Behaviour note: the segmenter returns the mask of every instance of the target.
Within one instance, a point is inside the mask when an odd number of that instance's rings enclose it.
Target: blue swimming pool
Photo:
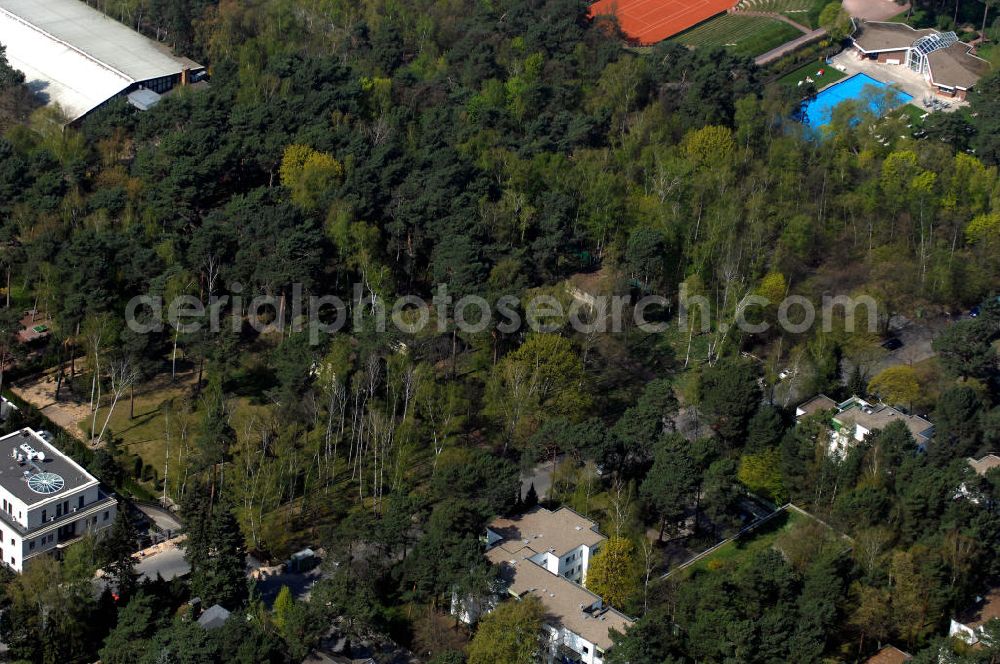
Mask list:
[[[877,115],[882,115],[887,111],[912,101],[912,96],[865,74],[860,73],[835,83],[819,92],[816,96],[804,102],[801,109],[800,120],[809,127],[816,129],[825,125],[831,121],[833,109],[844,100],[854,99],[867,104],[871,111]]]

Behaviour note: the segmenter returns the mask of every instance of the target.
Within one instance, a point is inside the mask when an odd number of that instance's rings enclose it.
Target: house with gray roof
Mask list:
[[[973,47],[961,42],[955,32],[943,32],[933,29],[915,29],[903,23],[854,20],[854,27],[851,37],[853,46],[859,58],[877,61],[882,64],[908,67],[912,71],[923,76],[930,89],[939,95],[965,100],[968,92],[991,68],[990,63],[975,55]]]

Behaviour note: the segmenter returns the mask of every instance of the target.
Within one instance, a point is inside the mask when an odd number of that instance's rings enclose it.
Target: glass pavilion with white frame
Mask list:
[[[957,34],[952,31],[949,32],[932,34],[924,36],[916,40],[907,52],[907,64],[911,70],[927,76],[930,70],[927,56],[932,52],[949,47],[959,41]]]

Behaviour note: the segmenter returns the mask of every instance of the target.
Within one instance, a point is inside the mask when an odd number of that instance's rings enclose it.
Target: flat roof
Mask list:
[[[826,395],[820,394],[801,404],[797,407],[797,411],[803,411],[798,417],[804,417],[820,411],[833,410],[837,410],[838,403]]]
[[[971,54],[971,48],[965,44],[957,42],[948,47],[931,52],[927,56],[932,81],[937,85],[942,85],[955,88],[970,89],[984,76],[990,71],[991,67],[989,62]]]
[[[842,424],[849,425],[854,424],[859,425],[870,431],[883,429],[893,421],[903,421],[907,428],[914,437],[918,444],[927,442],[931,436],[932,423],[925,419],[914,415],[907,415],[890,406],[882,404],[869,405],[869,413],[861,404],[853,404],[835,415],[834,419]]]
[[[49,103],[59,103],[72,121],[77,119],[135,83],[178,74],[184,69],[200,69],[200,65],[190,60],[173,56],[166,47],[151,40],[78,0],[0,0],[0,43],[5,44],[11,65],[25,73],[28,87]]]
[[[559,556],[582,545],[594,546],[606,538],[597,531],[597,524],[566,507],[553,511],[541,507],[537,507],[522,515],[510,518],[497,518],[487,527],[505,541],[518,541],[535,549],[540,552],[554,549],[554,554]]]
[[[903,23],[887,22],[876,22],[860,21],[855,24],[855,29],[851,37],[855,44],[866,52],[873,52],[903,50],[910,48],[914,42],[921,37],[938,33],[932,29],[915,29]]]
[[[34,504],[56,498],[98,481],[77,464],[44,440],[30,429],[23,429],[0,437],[0,486],[30,507]],[[39,473],[53,474],[62,479],[62,483],[45,483],[46,488],[53,489],[47,493],[34,490],[29,483],[28,478]],[[16,452],[24,454],[21,445],[26,445],[44,454],[45,460],[20,462],[12,455]]]
[[[891,645],[887,645],[880,650],[866,661],[866,664],[902,664],[912,659],[909,654]]]
[[[968,463],[978,475],[985,476],[987,472],[995,468],[1000,468],[1000,456],[993,454],[988,454],[979,459],[970,458],[966,459]]]
[[[540,600],[545,609],[544,623],[554,627],[563,627],[605,650],[612,648],[613,642],[609,632],[612,628],[621,633],[634,624],[631,619],[610,607],[586,611],[598,603],[603,603],[600,597],[564,577],[551,573],[529,559],[539,552],[528,546],[523,546],[514,551],[499,545],[487,552],[487,559],[500,567],[503,578],[508,582],[510,592],[518,597],[533,595]]]

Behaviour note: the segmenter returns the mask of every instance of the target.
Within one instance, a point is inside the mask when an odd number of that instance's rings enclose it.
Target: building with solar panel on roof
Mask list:
[[[102,490],[98,481],[83,468],[44,440],[37,432],[27,428],[0,437],[0,549],[0,557],[5,565],[19,572],[35,557],[60,550],[87,533],[95,533],[110,526],[116,517],[117,499]]]
[[[972,47],[961,42],[955,32],[942,32],[932,29],[915,29],[902,23],[861,21],[855,23],[851,38],[854,47],[860,58],[877,61],[883,64],[904,66],[923,77],[932,91],[942,96],[964,100],[968,92],[991,68],[990,63],[974,55]]]

